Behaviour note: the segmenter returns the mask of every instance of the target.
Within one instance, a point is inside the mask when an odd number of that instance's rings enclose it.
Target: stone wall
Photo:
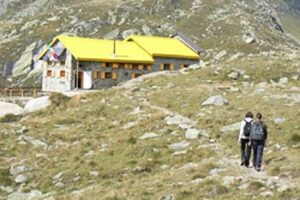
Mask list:
[[[161,71],[161,64],[170,64],[174,65],[174,70],[178,70],[182,68],[183,65],[189,65],[194,64],[199,62],[199,60],[169,58],[155,57],[155,62],[151,65],[151,69],[147,68],[139,69],[134,69],[126,68],[122,69],[110,67],[102,67],[103,63],[99,62],[79,62],[79,71],[92,72],[92,89],[96,89],[107,88],[114,86],[120,83],[132,79],[132,73],[137,74],[147,74],[153,72]],[[43,91],[58,92],[70,91],[77,88],[77,84],[75,80],[75,76],[77,72],[77,62],[67,50],[66,56],[66,60],[65,65],[59,65],[58,63],[51,65],[45,64],[43,72]],[[116,74],[116,79],[104,79],[100,74],[104,72],[112,72]],[[60,77],[60,71],[63,70],[67,73],[65,77]],[[47,70],[52,70],[53,74],[51,77],[47,76]],[[94,72],[98,72],[98,76],[94,77]]]

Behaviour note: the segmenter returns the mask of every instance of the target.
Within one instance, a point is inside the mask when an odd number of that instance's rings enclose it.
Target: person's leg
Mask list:
[[[245,148],[246,144],[244,139],[241,139],[241,165],[244,165],[245,163]]]
[[[253,167],[256,168],[257,166],[257,161],[256,163],[257,157],[257,147],[258,145],[256,141],[254,139],[252,144],[253,150]]]
[[[248,167],[249,167],[251,155],[251,146],[249,145],[249,141],[251,140],[247,139],[246,144],[246,151],[245,166]]]
[[[259,145],[258,144],[257,153],[257,162],[256,160],[257,166],[257,168],[260,172],[262,161],[264,147],[264,145],[261,141]]]

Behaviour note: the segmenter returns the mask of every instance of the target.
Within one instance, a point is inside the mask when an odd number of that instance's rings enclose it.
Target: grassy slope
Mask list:
[[[177,199],[197,199],[201,198],[220,199],[249,199],[249,196],[257,196],[257,199],[264,199],[255,192],[258,188],[262,191],[269,190],[275,192],[273,199],[294,198],[299,196],[300,190],[289,190],[280,194],[270,187],[259,184],[255,178],[250,180],[250,187],[245,191],[237,188],[243,184],[239,180],[232,185],[222,185],[222,176],[243,176],[248,173],[237,164],[219,162],[221,158],[237,160],[239,154],[236,132],[220,133],[220,127],[240,121],[246,111],[260,111],[265,115],[265,119],[269,126],[270,135],[265,157],[266,172],[272,175],[280,176],[283,180],[287,179],[299,184],[300,161],[296,154],[300,150],[291,146],[299,143],[297,137],[299,130],[299,109],[295,106],[285,106],[290,103],[288,99],[265,99],[264,96],[296,93],[279,87],[266,86],[264,95],[254,93],[256,88],[243,87],[243,80],[233,82],[227,79],[226,74],[232,70],[232,65],[239,63],[239,69],[245,69],[255,82],[277,80],[279,75],[287,71],[295,72],[296,68],[284,68],[286,61],[281,58],[273,59],[275,64],[268,70],[263,66],[260,57],[253,57],[242,61],[220,64],[219,74],[215,73],[215,67],[192,72],[188,75],[179,74],[169,77],[159,77],[146,80],[133,91],[114,89],[104,90],[81,98],[75,97],[69,102],[57,108],[52,108],[29,116],[14,124],[0,124],[1,131],[0,138],[1,149],[0,168],[0,185],[18,186],[12,181],[14,177],[8,173],[9,166],[20,162],[31,169],[30,183],[25,186],[24,191],[35,188],[44,192],[55,191],[57,199],[65,199],[76,198],[69,193],[83,189],[87,189],[76,199],[157,199],[165,194],[174,194]],[[168,148],[169,144],[185,140],[183,131],[174,125],[167,125],[164,120],[166,114],[142,103],[146,98],[150,103],[179,113],[192,119],[197,122],[197,127],[205,130],[223,146],[221,153],[210,147],[198,149],[198,145],[208,145],[208,139],[191,140],[191,145],[183,156],[171,156],[175,152]],[[30,143],[20,144],[16,133],[23,125],[29,128],[28,135],[45,142],[49,145],[48,149],[33,147]],[[217,107],[204,107],[200,104],[208,97],[216,94],[223,94],[230,102],[229,106]],[[216,168],[226,169],[217,180],[207,178],[204,182],[197,184],[190,183],[195,179],[208,177],[210,170]],[[137,139],[146,132],[153,132],[159,134],[161,138],[144,140]],[[63,172],[61,181],[66,185],[62,188],[56,187],[53,178],[58,172]],[[272,118],[282,117],[287,120],[279,125],[273,123]],[[188,163],[198,163],[198,167],[186,169],[181,168]],[[229,92],[228,87],[233,86],[240,88],[243,92]],[[277,143],[289,149],[279,151],[273,145]],[[142,112],[138,114],[129,114],[139,105]],[[99,177],[90,176],[89,171],[99,171]],[[122,129],[130,122],[136,122],[134,126],[128,129]],[[297,86],[297,82],[290,82],[288,87]],[[204,117],[196,117],[199,112],[205,113]],[[260,76],[269,72],[265,77]],[[79,180],[73,179],[80,176]],[[161,167],[166,165],[167,169]]]

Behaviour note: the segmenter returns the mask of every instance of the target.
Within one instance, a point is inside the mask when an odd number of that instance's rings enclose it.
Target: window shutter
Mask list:
[[[102,63],[101,65],[102,67],[106,67],[106,63]]]
[[[137,66],[139,67],[138,68],[139,70],[143,70],[143,65],[141,64]]]
[[[128,69],[128,64],[125,64],[124,67],[126,69]]]
[[[133,65],[131,63],[129,66],[129,69],[133,70],[131,69],[133,69]]]
[[[97,71],[93,71],[93,79],[97,79]]]
[[[160,64],[160,69],[163,70],[164,70],[164,64]]]
[[[135,78],[135,74],[133,73],[131,73],[131,79],[134,79]]]
[[[119,64],[118,66],[118,63],[113,63],[112,67],[114,68],[118,68]]]
[[[105,79],[105,72],[101,72],[101,79]]]
[[[117,78],[117,73],[116,72],[112,72],[112,80],[116,80]]]
[[[152,65],[147,65],[147,68],[150,72],[152,69]]]
[[[170,64],[170,70],[173,71],[174,71],[175,67],[174,69],[174,64]]]

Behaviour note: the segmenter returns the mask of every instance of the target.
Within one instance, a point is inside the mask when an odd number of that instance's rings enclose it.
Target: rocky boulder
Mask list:
[[[41,97],[33,99],[27,102],[27,104],[25,106],[24,111],[27,113],[35,112],[46,108],[51,105],[51,101],[49,100],[49,96],[43,96],[45,97]]]
[[[220,106],[227,105],[228,103],[228,101],[220,95],[216,95],[216,96],[209,97],[208,99],[201,104],[202,106],[211,105],[216,106]]]
[[[20,115],[23,114],[24,110],[19,106],[15,104],[4,102],[0,102],[0,118],[3,117],[8,114]]]
[[[33,190],[28,193],[23,193],[18,191],[18,192],[13,193],[8,196],[7,200],[33,200],[42,199],[43,196],[41,191],[37,190]]]
[[[33,52],[36,47],[37,43],[35,42],[28,46],[19,59],[15,64],[14,68],[12,72],[12,75],[15,77],[28,73],[31,69],[33,58]]]

